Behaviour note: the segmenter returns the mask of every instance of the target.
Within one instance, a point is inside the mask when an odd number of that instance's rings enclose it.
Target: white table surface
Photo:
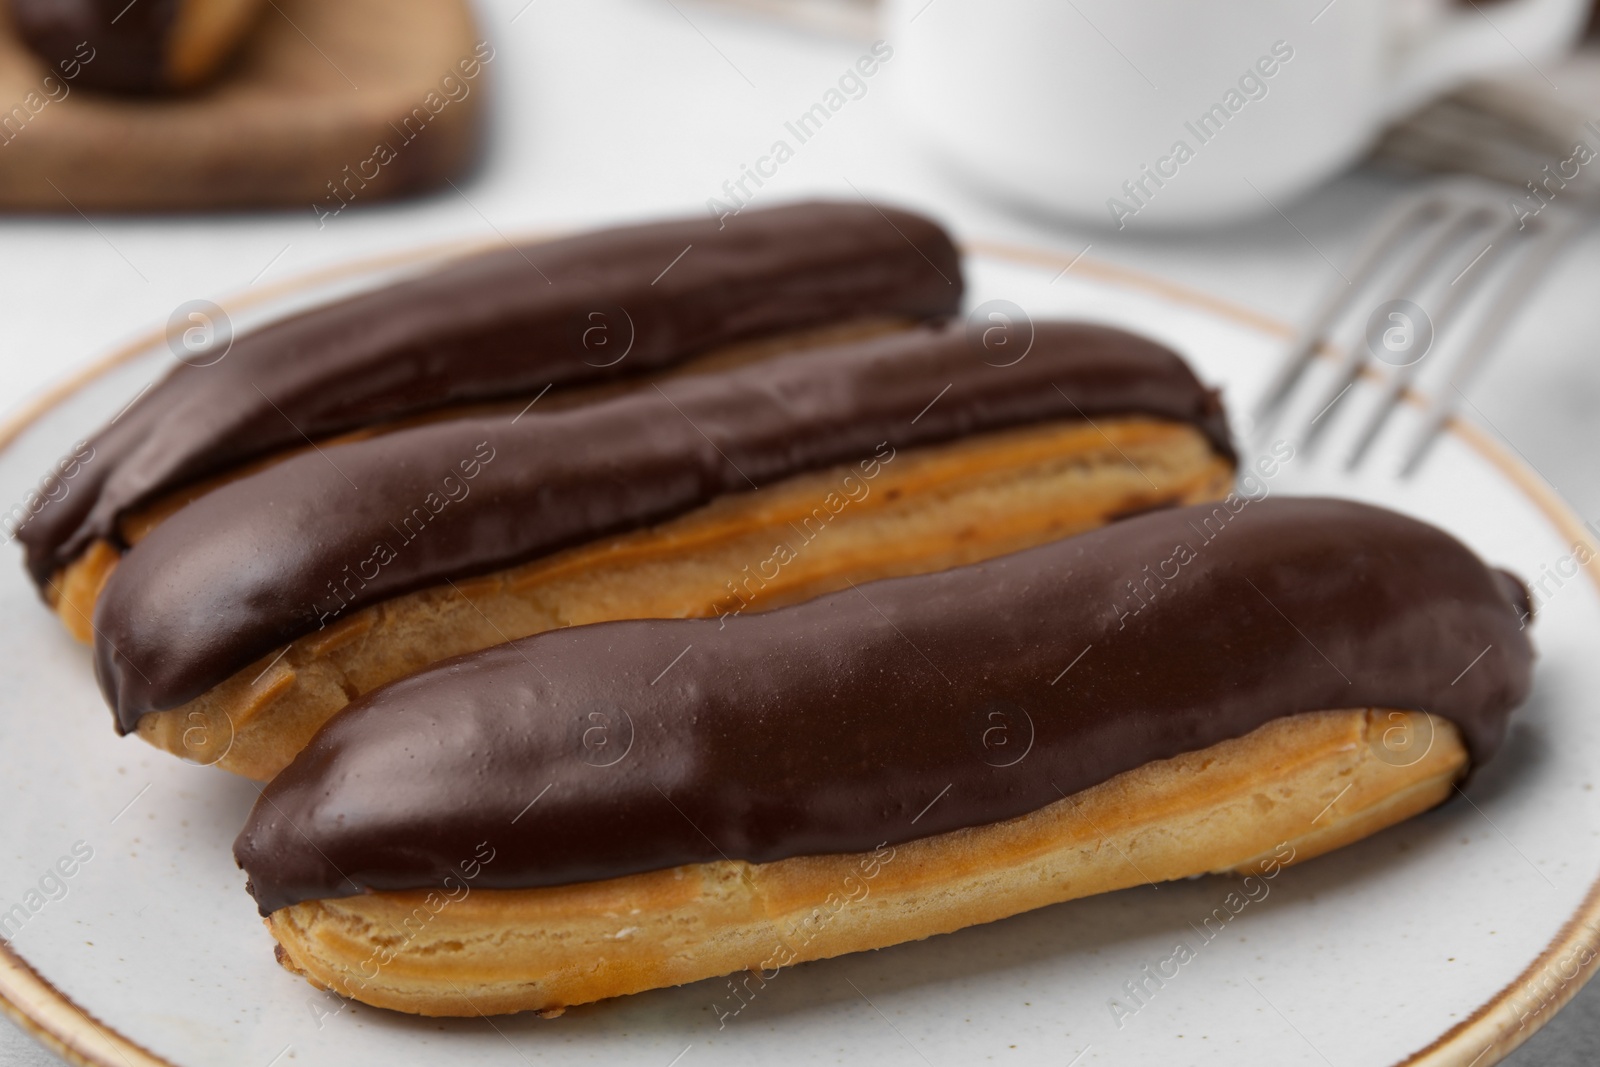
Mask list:
[[[184,301],[222,297],[347,260],[443,239],[558,229],[699,210],[779,135],[784,121],[807,109],[864,50],[865,42],[778,25],[722,8],[665,0],[482,0],[483,35],[495,46],[491,148],[472,179],[423,200],[349,209],[320,227],[312,210],[224,216],[84,219],[75,214],[0,222],[0,408],[15,411],[53,382],[128,339],[159,325]],[[1047,247],[1141,269],[1283,319],[1298,320],[1338,277],[1329,263],[1346,265],[1361,231],[1406,184],[1398,178],[1358,171],[1283,209],[1294,225],[1275,215],[1225,231],[1192,236],[1091,230],[1008,214],[946,179],[897,134],[880,81],[852,101],[760,190],[756,205],[816,194],[894,201],[935,213],[959,234]],[[1590,357],[1600,320],[1593,282],[1600,264],[1600,239],[1588,235],[1574,246],[1507,336],[1494,366],[1467,390],[1474,411],[1552,483],[1586,519],[1600,519],[1600,362]],[[1587,1064],[1600,1060],[1600,982],[1506,1063]],[[0,1067],[28,1067],[57,1062],[14,1027],[0,1022]]]

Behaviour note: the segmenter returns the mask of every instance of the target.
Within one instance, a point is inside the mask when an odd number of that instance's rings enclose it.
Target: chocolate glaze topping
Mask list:
[[[475,885],[510,888],[576,883],[724,858],[763,862],[799,855],[851,852],[1017,817],[1138,766],[1240,736],[1277,717],[1315,710],[1370,706],[1424,709],[1459,725],[1477,762],[1493,754],[1530,683],[1532,650],[1520,622],[1520,585],[1440,530],[1394,513],[1345,500],[1234,500],[1159,512],[999,559],[929,575],[876,582],[798,605],[734,619],[618,621],[553,631],[444,662],[361,698],[334,718],[262,794],[234,848],[263,914],[298,901],[439,885],[485,841],[494,852]]]
[[[963,290],[958,254],[945,232],[925,217],[864,204],[808,203],[740,214],[725,223],[706,218],[623,228],[475,255],[442,269],[294,316],[238,338],[220,361],[208,366],[181,364],[90,442],[96,458],[83,467],[65,498],[46,507],[20,529],[30,572],[41,586],[96,539],[116,540],[116,522],[124,513],[177,487],[283,449],[404,414],[660,368],[732,341],[856,317],[893,316],[927,319],[955,313]]]
[[[903,448],[1042,421],[1131,412],[1193,423],[1231,460],[1221,403],[1170,349],[1118,330],[1074,323],[1038,323],[1031,352],[1010,366],[994,366],[958,322],[791,354],[717,373],[689,376],[581,407],[524,416],[449,420],[306,453],[214,490],[170,517],[126,554],[101,593],[95,614],[97,676],[124,732],[148,712],[179,706],[297,637],[338,621],[356,609],[406,592],[502,568],[581,542],[673,517],[718,497],[810,470],[869,457],[884,443]]]
[[[12,22],[25,44],[51,67],[51,73],[60,76],[75,67],[78,85],[114,91],[144,93],[164,90],[168,79],[167,60],[169,35],[178,15],[181,0],[140,0],[130,6],[128,0],[10,0]]]

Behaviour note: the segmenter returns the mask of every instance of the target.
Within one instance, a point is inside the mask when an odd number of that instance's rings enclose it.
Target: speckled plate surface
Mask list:
[[[1412,482],[1395,480],[1393,458],[1417,414],[1409,408],[1361,474],[1298,454],[1268,482],[1271,493],[1325,492],[1384,504],[1445,526],[1492,562],[1542,582],[1536,687],[1499,757],[1443,808],[1337,853],[1285,871],[1209,940],[1200,929],[1234,886],[1212,877],[1074,902],[916,944],[793,968],[735,1013],[725,982],[711,981],[571,1010],[562,1019],[420,1020],[344,1003],[279,970],[229,849],[257,790],[215,769],[183,765],[133,739],[118,739],[92,680],[88,656],[41,607],[15,559],[0,570],[0,914],[23,909],[0,963],[0,994],[23,1023],[79,1061],[109,1065],[588,1064],[906,1063],[1119,1064],[1490,1064],[1569,997],[1596,964],[1600,731],[1593,708],[1600,688],[1600,572],[1588,559],[1589,534],[1540,480],[1482,430],[1455,426]],[[1034,316],[1073,315],[1129,326],[1173,344],[1242,411],[1256,395],[1285,340],[1284,324],[1088,260],[1074,264],[1049,254],[977,245],[969,260],[973,304],[1004,297]],[[172,358],[159,344],[103,366],[17,426],[0,456],[0,501],[16,501],[76,438],[114,413]],[[251,307],[231,306],[237,326],[384,276],[370,264],[287,287]],[[1159,987],[1129,988],[1182,941],[1193,957]]]

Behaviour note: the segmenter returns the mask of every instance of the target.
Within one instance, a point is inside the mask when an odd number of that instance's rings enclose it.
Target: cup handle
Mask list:
[[[1389,117],[1397,117],[1422,105],[1429,99],[1484,71],[1525,60],[1537,64],[1555,57],[1576,40],[1589,14],[1589,0],[1510,0],[1484,9],[1475,3],[1470,9],[1443,15],[1419,34],[1416,42],[1399,54],[1397,75],[1387,101]]]

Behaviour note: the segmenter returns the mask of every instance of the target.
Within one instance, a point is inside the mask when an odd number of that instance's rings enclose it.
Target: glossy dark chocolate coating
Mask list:
[[[165,90],[169,80],[167,65],[169,36],[178,14],[181,0],[64,0],[10,0],[11,21],[24,43],[50,67],[51,74],[59,78],[64,72],[63,63],[78,62],[78,73],[72,85],[123,92],[146,93]],[[84,43],[92,50],[92,59],[85,63],[79,49]]]
[[[337,715],[263,792],[234,848],[263,913],[303,900],[438,885],[484,841],[495,853],[474,885],[511,888],[567,884],[726,858],[765,862],[798,855],[852,852],[1019,816],[1151,761],[1203,748],[1296,712],[1366,706],[1423,709],[1458,724],[1476,762],[1491,756],[1530,684],[1532,651],[1521,622],[1525,593],[1444,532],[1395,513],[1343,500],[1276,499],[1165,510],[995,560],[931,575],[879,581],[791,607],[726,620],[628,620],[552,631],[452,660],[368,694]],[[1175,575],[1146,586],[1146,600],[1132,591],[1152,571]],[[1165,565],[1186,544],[1189,562]]]
[[[658,369],[725,343],[852,318],[889,316],[928,319],[955,313],[963,293],[958,254],[946,233],[927,218],[889,208],[821,202],[748,212],[720,223],[709,217],[617,229],[475,255],[433,272],[288,318],[237,338],[224,358],[210,366],[181,364],[90,441],[97,457],[74,479],[70,494],[29,520],[19,532],[33,577],[41,586],[98,538],[117,541],[116,523],[124,513],[182,485],[313,439],[434,408]]]
[[[132,729],[143,714],[181,705],[281,646],[370,603],[516,564],[568,546],[673,517],[717,498],[817,468],[868,458],[883,441],[899,449],[1044,421],[1118,414],[1142,414],[1196,424],[1223,455],[1232,456],[1220,402],[1169,349],[1122,331],[1074,323],[1037,323],[1032,348],[1022,361],[995,367],[959,321],[794,353],[720,372],[685,377],[564,411],[444,421],[303,454],[217,489],[174,514],[125,555],[100,595],[95,615],[97,676],[123,730]],[[405,530],[403,522],[486,444],[495,455],[465,486],[464,498]],[[379,567],[367,564],[381,541],[396,557]],[[352,584],[347,565],[371,579]]]

